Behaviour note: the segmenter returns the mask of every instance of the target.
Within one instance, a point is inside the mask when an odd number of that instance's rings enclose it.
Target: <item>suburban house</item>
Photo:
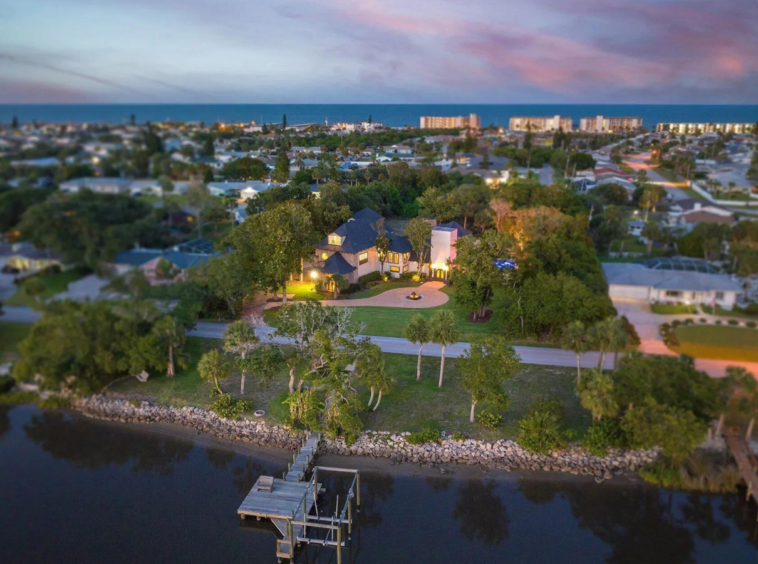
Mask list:
[[[368,208],[364,208],[332,232],[317,246],[314,256],[305,269],[313,279],[323,275],[341,274],[351,283],[357,282],[360,277],[382,269],[375,245],[377,235],[376,224],[383,216]],[[455,222],[433,227],[429,260],[431,265],[431,273],[434,278],[446,279],[449,269],[449,264],[455,257],[454,245],[458,238],[470,233]],[[418,259],[407,237],[396,234],[393,230],[385,226],[389,243],[388,255],[383,269],[393,277],[398,277],[403,273],[419,271]]]
[[[222,197],[236,197],[244,199],[250,199],[256,197],[258,193],[268,190],[272,185],[271,183],[254,180],[249,181],[231,182],[227,181],[221,182],[213,182],[206,184],[211,195]]]
[[[695,199],[689,198],[674,202],[670,207],[667,219],[668,224],[672,226],[693,226],[699,223],[720,223],[729,225],[733,225],[736,221],[733,212],[719,205]]]
[[[213,243],[204,239],[197,239],[164,250],[158,249],[137,248],[121,252],[116,255],[112,264],[115,275],[119,276],[134,269],[138,269],[142,271],[149,282],[154,285],[169,284],[186,278],[186,272],[189,268],[205,264],[214,256],[218,254],[213,248]],[[168,279],[161,278],[158,272],[158,266],[161,260],[165,260],[173,266],[177,273],[175,277]]]
[[[0,243],[0,261],[5,267],[21,273],[28,272],[35,272],[56,266],[62,269],[64,268],[61,255],[49,250],[35,248],[30,242],[19,242],[17,243]]]
[[[132,180],[114,177],[85,177],[64,182],[59,185],[60,190],[67,193],[77,193],[82,189],[86,189],[96,193],[107,194],[124,194],[129,192]]]
[[[603,263],[603,270],[609,286],[609,296],[613,299],[618,299],[651,303],[675,303],[717,305],[725,309],[732,309],[742,291],[741,285],[726,275],[706,272],[649,268],[647,264],[633,263]]]

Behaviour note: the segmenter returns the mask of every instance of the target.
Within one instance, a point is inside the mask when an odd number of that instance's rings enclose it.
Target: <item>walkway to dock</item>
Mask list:
[[[321,437],[318,433],[311,433],[295,455],[282,479],[261,475],[238,509],[238,513],[243,520],[249,517],[271,520],[283,537],[277,540],[276,556],[280,559],[285,558],[292,560],[295,555],[295,547],[301,543],[335,547],[337,554],[337,563],[341,564],[342,548],[346,546],[343,528],[347,527],[347,540],[349,541],[352,528],[352,506],[354,497],[360,507],[360,478],[357,470],[313,466]],[[354,474],[353,479],[341,511],[332,515],[319,516],[318,497],[322,490],[322,484],[318,482],[319,472],[342,472]],[[321,539],[314,536],[313,531],[326,533]],[[311,477],[306,479],[307,474],[312,471]]]
[[[758,461],[750,449],[746,439],[742,433],[736,428],[730,428],[724,430],[724,438],[737,464],[738,469],[741,476],[747,485],[747,498],[752,497],[757,504],[758,502]]]

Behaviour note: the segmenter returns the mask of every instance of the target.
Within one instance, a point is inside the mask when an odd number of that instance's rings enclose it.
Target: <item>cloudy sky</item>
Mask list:
[[[87,103],[92,102],[197,103],[583,103],[758,103],[758,0],[137,0],[0,0],[0,103]]]

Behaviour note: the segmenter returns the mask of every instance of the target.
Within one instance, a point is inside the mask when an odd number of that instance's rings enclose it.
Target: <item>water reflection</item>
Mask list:
[[[470,479],[459,487],[455,509],[453,515],[461,524],[461,533],[468,541],[479,540],[488,545],[498,545],[509,536],[509,519],[501,497],[495,493],[495,483],[478,479]]]
[[[23,428],[26,436],[55,458],[70,461],[76,468],[96,469],[113,464],[120,465],[131,463],[133,472],[138,473],[154,473],[164,477],[172,474],[176,464],[187,459],[193,448],[193,442],[172,437],[166,437],[150,433],[140,433],[110,425],[99,425],[85,419],[55,411],[43,411],[33,416]]]
[[[361,471],[361,499],[360,512],[354,513],[354,518],[358,527],[371,528],[380,526],[383,522],[383,518],[380,512],[380,502],[386,502],[393,496],[395,479],[391,474],[383,472],[367,472]],[[343,507],[353,476],[346,474],[327,473],[319,474],[319,482],[323,484],[325,492],[319,499],[319,510],[322,515],[333,515],[337,509],[339,500],[339,511]]]
[[[0,408],[0,440],[11,428],[11,423],[10,418],[8,414],[8,409],[4,408]]]
[[[244,465],[238,465],[234,467],[232,471],[233,477],[232,481],[238,493],[242,496],[246,496],[252,488],[255,482],[260,475],[271,475],[274,473],[265,471],[262,465],[254,461],[252,457],[249,457],[245,460]]]

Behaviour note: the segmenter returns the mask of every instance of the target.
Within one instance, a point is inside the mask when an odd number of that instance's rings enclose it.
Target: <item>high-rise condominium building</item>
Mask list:
[[[756,123],[658,123],[656,129],[659,132],[669,132],[677,134],[684,134],[697,135],[712,132],[727,133],[744,134],[755,133]]]
[[[571,131],[573,127],[573,123],[572,118],[557,115],[550,117],[510,117],[509,128],[512,131],[525,131],[529,130],[533,132],[555,131],[559,129],[563,129],[563,131]]]
[[[477,115],[472,113],[468,116],[422,116],[420,119],[420,128],[425,129],[444,129],[467,128],[478,129],[480,126],[480,119]]]
[[[580,118],[580,131],[605,133],[608,132],[618,132],[633,131],[642,127],[643,123],[642,118],[636,117],[605,117],[601,115],[594,117]]]

